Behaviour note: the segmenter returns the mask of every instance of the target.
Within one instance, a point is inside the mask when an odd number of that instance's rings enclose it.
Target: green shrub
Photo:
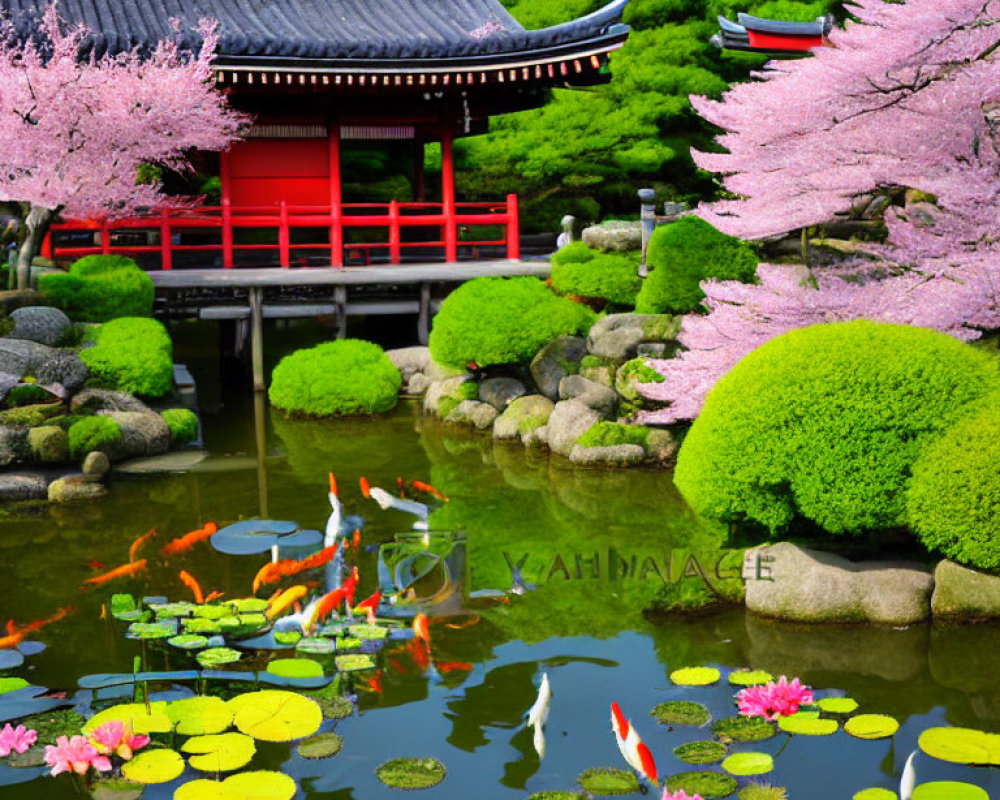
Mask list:
[[[524,362],[531,359],[542,346],[560,335],[585,333],[593,323],[595,315],[589,308],[554,294],[538,278],[526,277],[505,278],[483,277],[469,281],[448,295],[434,321],[429,343],[432,356],[437,363],[464,368],[469,361],[481,366]]]
[[[33,383],[27,383],[12,387],[7,394],[5,400],[6,407],[15,407],[28,405],[45,402],[52,399],[52,395],[40,386]]]
[[[642,313],[687,313],[698,310],[704,295],[699,285],[702,280],[713,278],[752,282],[758,262],[753,250],[746,244],[733,237],[727,236],[696,216],[685,216],[678,220],[655,230],[647,246],[647,263],[651,270],[644,282],[636,302],[636,311]]]
[[[69,428],[68,435],[70,456],[74,459],[81,459],[89,452],[99,450],[106,452],[121,440],[121,429],[118,423],[109,417],[103,416],[88,416],[78,421]]]
[[[724,521],[752,520],[775,532],[800,515],[832,533],[885,529],[905,523],[905,494],[912,467],[924,445],[962,416],[967,404],[1000,389],[1000,376],[995,359],[944,334],[926,329],[859,321],[797,329],[776,338],[746,356],[715,386],[681,447],[674,476],[676,484],[690,505],[706,517]]]
[[[148,274],[141,270],[133,259],[115,255],[93,255],[81,258],[71,266],[68,272],[45,275],[39,279],[39,291],[44,298],[64,311],[72,320],[102,322],[121,317],[138,316],[151,317],[154,294],[154,285]]]
[[[272,405],[286,412],[314,416],[382,413],[396,406],[401,382],[401,374],[378,345],[362,340],[344,339],[297,351],[283,358],[274,370],[269,395]]]
[[[198,434],[198,419],[195,413],[185,408],[174,408],[163,411],[161,415],[170,430],[172,443],[176,445],[185,444],[196,439]]]
[[[646,426],[628,425],[605,421],[599,421],[593,425],[577,439],[576,443],[583,447],[593,447],[612,446],[624,444],[634,444],[645,447],[649,436],[649,430]]]
[[[171,391],[173,382],[172,342],[164,326],[156,320],[138,317],[125,317],[112,320],[88,332],[88,337],[97,344],[80,352],[82,359],[98,383],[107,387],[151,397],[160,397]]]
[[[634,306],[642,283],[637,273],[639,258],[620,253],[603,253],[589,248],[581,242],[575,242],[552,255],[551,279],[553,287],[563,294],[589,298],[602,298],[615,305]]]
[[[907,510],[911,527],[929,549],[939,551],[952,560],[977,569],[995,571],[1000,570],[1000,446],[1000,395],[985,399],[923,450],[914,465],[907,500]]]

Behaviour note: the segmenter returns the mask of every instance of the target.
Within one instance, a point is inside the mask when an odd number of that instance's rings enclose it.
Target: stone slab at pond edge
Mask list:
[[[931,594],[934,583],[933,575],[920,564],[896,561],[855,563],[834,554],[811,550],[785,542],[757,549],[769,576],[748,580],[746,584],[746,606],[749,611],[767,617],[792,621],[837,623],[864,622],[893,625],[905,625],[927,620],[931,612]]]
[[[932,611],[935,618],[946,618],[956,620],[971,620],[1000,618],[1000,577],[982,573],[957,564],[948,560],[943,560],[937,564],[934,575],[934,590],[931,602]]]

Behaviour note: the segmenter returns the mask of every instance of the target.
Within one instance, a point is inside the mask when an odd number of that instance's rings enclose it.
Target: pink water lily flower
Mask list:
[[[72,772],[79,775],[84,775],[92,765],[96,771],[103,772],[110,771],[112,767],[109,759],[105,756],[100,755],[85,737],[81,735],[76,735],[68,739],[64,735],[58,738],[55,745],[46,745],[45,758],[46,764],[52,768],[50,773],[53,777],[64,772]]]
[[[14,728],[8,722],[0,732],[0,757],[7,757],[12,750],[20,754],[26,752],[37,740],[37,731],[27,729],[22,724]]]
[[[132,734],[131,730],[125,723],[115,720],[111,720],[97,727],[90,735],[90,742],[99,754],[104,755],[114,754],[125,760],[130,760],[136,751],[146,746],[150,740],[148,736]]]
[[[670,792],[665,786],[660,800],[704,800],[700,794],[689,795],[682,789],[675,792]]]
[[[740,714],[746,716],[760,716],[770,721],[797,713],[800,705],[810,705],[814,702],[811,687],[801,685],[797,677],[789,683],[784,675],[775,682],[748,687],[738,692],[737,699]]]

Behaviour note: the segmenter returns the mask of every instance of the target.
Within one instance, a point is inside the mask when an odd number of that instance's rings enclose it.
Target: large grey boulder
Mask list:
[[[586,447],[576,444],[570,452],[569,458],[572,463],[583,466],[601,466],[618,467],[635,465],[644,462],[646,455],[645,450],[641,445],[633,444],[624,444],[590,447]]]
[[[655,314],[611,314],[598,320],[588,333],[587,344],[590,353],[604,358],[622,361],[634,357],[641,343],[673,341],[680,331],[681,318],[669,315]]]
[[[450,423],[473,426],[478,430],[484,430],[491,427],[498,414],[497,409],[491,404],[474,400],[463,400],[446,415],[445,421]]]
[[[430,354],[429,348],[425,346],[414,346],[412,347],[400,348],[384,351],[390,360],[399,370],[405,384],[414,373],[422,373],[426,371],[432,360]]]
[[[0,371],[15,374],[20,377],[33,376],[39,384],[48,385],[57,384],[71,392],[81,385],[87,378],[87,369],[78,355],[74,352],[19,339],[0,339]]]
[[[537,352],[530,365],[531,374],[540,392],[551,400],[556,401],[559,396],[559,383],[566,375],[578,373],[580,362],[587,351],[586,341],[580,337],[563,335],[555,338]]]
[[[493,437],[497,439],[514,439],[519,437],[523,438],[537,429],[546,425],[554,408],[554,402],[541,395],[526,395],[512,401],[509,405],[495,421],[493,427]]]
[[[464,400],[472,399],[478,395],[478,388],[468,373],[463,373],[455,376],[433,381],[427,387],[424,396],[423,408],[426,414],[444,417],[459,403]]]
[[[2,473],[0,477],[0,503],[25,501],[30,500],[45,500],[47,496],[47,481],[43,475],[32,473]]]
[[[85,388],[73,396],[70,402],[71,413],[78,414],[95,413],[103,411],[130,412],[150,412],[148,406],[140,400],[127,392],[97,388]]]
[[[578,438],[597,422],[601,418],[599,413],[579,400],[574,399],[557,402],[547,422],[547,443],[552,451],[568,457],[572,451]]]
[[[107,455],[101,451],[92,451],[85,456],[81,470],[82,474],[91,482],[101,481],[108,472],[110,468],[110,461]]]
[[[416,372],[410,376],[405,385],[405,392],[410,395],[416,396],[423,395],[427,390],[431,383],[431,379],[425,374],[421,372]]]
[[[122,431],[121,441],[112,447],[109,454],[112,460],[158,455],[166,452],[170,449],[171,438],[169,428],[161,416],[154,412],[105,412],[107,416],[118,423]]]
[[[837,623],[860,622],[905,625],[926,620],[930,615],[930,597],[933,586],[933,576],[919,564],[907,562],[879,562],[853,563],[837,555],[806,549],[784,542],[757,550],[770,574],[768,578],[747,580],[746,589],[746,609],[762,616],[792,621]]]
[[[527,394],[527,390],[523,383],[515,378],[505,377],[497,377],[484,380],[479,385],[478,399],[493,406],[499,412],[503,412],[514,400]]]
[[[617,409],[618,401],[618,394],[611,388],[577,374],[567,376],[560,381],[559,388],[560,399],[565,400],[576,399],[598,412],[601,416],[606,418],[614,415]]]
[[[28,306],[17,309],[11,313],[10,317],[15,324],[13,330],[8,334],[8,338],[26,340],[53,347],[73,324],[65,313],[57,308],[45,306]]]
[[[587,246],[606,252],[627,252],[641,249],[642,243],[641,223],[637,221],[608,220],[598,225],[590,226],[582,230],[582,239]]]
[[[676,462],[676,456],[679,449],[679,443],[672,433],[666,430],[650,429],[646,444],[646,453],[649,460],[664,465],[670,465]]]
[[[932,613],[935,618],[947,618],[957,620],[975,620],[1000,618],[1000,577],[982,573],[947,560],[942,560],[937,566],[934,573],[934,589],[931,602]]]

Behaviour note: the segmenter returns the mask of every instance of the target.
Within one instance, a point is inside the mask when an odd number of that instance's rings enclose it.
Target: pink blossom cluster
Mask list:
[[[149,744],[150,738],[145,735],[135,735],[124,722],[113,720],[105,723],[95,729],[90,735],[90,741],[100,755],[115,755],[126,761],[131,759],[135,752]]]
[[[784,675],[767,684],[747,687],[738,693],[737,700],[740,715],[753,717],[758,716],[773,721],[782,716],[789,716],[798,712],[800,705],[811,705],[814,698],[810,687],[801,685],[797,677],[789,683]]]
[[[494,34],[506,30],[502,23],[496,20],[491,19],[469,32],[470,39],[479,40],[483,40]]]
[[[12,751],[20,754],[26,752],[37,740],[37,734],[35,730],[26,729],[24,725],[19,725],[15,728],[8,722],[0,732],[0,757],[7,757]]]
[[[671,792],[665,787],[661,796],[661,800],[704,800],[700,794],[689,795],[682,789],[675,792]]]
[[[71,772],[78,775],[85,775],[91,767],[100,772],[109,772],[112,768],[110,760],[106,755],[101,755],[84,735],[76,735],[69,738],[62,736],[58,738],[55,745],[47,745],[45,751],[45,763],[51,767],[50,775],[55,776],[65,772]]]

